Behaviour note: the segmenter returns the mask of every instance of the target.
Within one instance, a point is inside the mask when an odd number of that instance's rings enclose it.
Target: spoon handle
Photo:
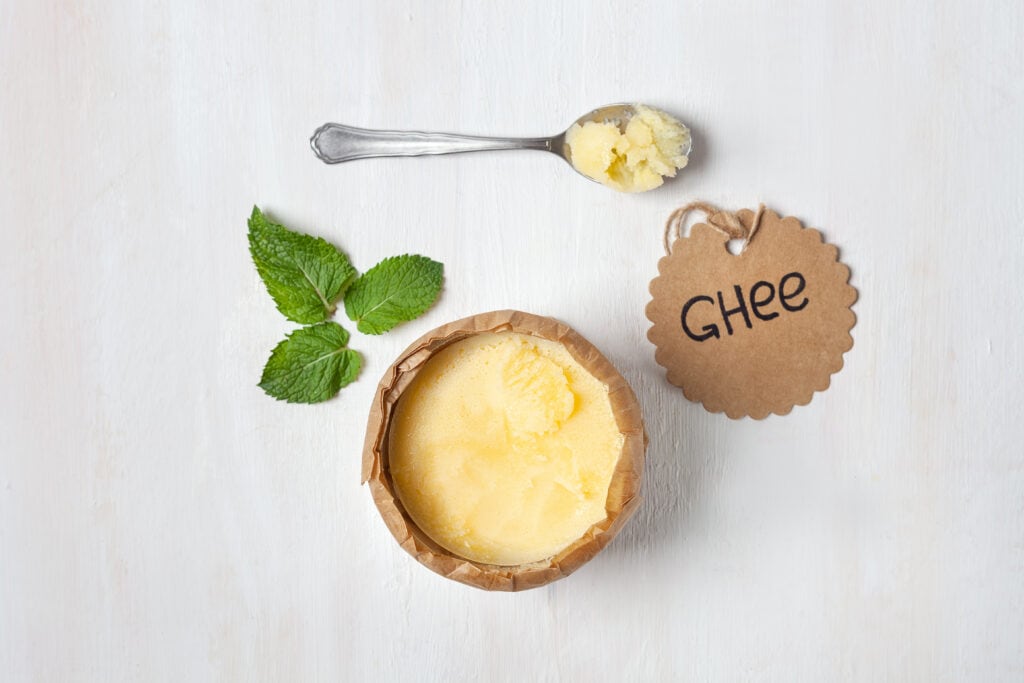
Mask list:
[[[413,156],[510,149],[533,149],[554,152],[553,138],[498,138],[427,132],[370,130],[333,123],[327,123],[316,130],[310,141],[314,153],[324,162],[330,164],[370,157]]]

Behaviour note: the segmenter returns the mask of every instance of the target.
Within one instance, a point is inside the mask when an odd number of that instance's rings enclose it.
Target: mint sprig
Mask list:
[[[378,335],[391,329],[400,323],[414,319],[430,308],[440,294],[443,278],[443,265],[426,257],[408,254],[385,259],[357,279],[352,285],[345,298],[345,311],[349,318],[357,324],[357,329],[365,334]]]
[[[309,325],[293,331],[274,348],[264,368],[259,386],[270,396],[292,403],[315,403],[328,400],[357,378],[362,366],[362,357],[357,351],[348,348],[349,334],[341,325],[328,319],[335,314],[338,300],[344,297],[346,312],[362,333],[378,335],[421,315],[437,300],[443,281],[443,265],[423,256],[405,255],[384,259],[360,278],[345,254],[325,240],[293,231],[268,219],[257,206],[248,221],[250,253],[259,274],[279,311],[291,320]]]
[[[337,301],[356,278],[357,274],[346,255],[323,239],[291,231],[267,219],[258,207],[254,207],[248,223],[250,252],[257,269],[279,311],[290,320],[301,323],[313,323],[325,321],[335,313]]]

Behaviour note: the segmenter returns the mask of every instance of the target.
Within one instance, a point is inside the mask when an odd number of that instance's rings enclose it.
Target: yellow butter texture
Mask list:
[[[390,431],[389,470],[399,498],[415,523],[437,543],[461,557],[488,564],[516,565],[548,559],[582,536],[591,525],[604,519],[609,486],[624,443],[612,410],[607,387],[581,366],[561,344],[523,334],[508,332],[476,335],[447,346],[429,360],[403,394],[396,407]]]
[[[677,170],[687,166],[688,160],[686,153],[690,145],[690,132],[682,123],[665,113],[642,105],[635,105],[636,113],[622,130],[612,122],[590,122],[574,125],[566,132],[566,143],[569,147],[573,166],[583,174],[619,191],[626,192],[640,192],[653,189],[663,184],[665,176],[674,177]]]

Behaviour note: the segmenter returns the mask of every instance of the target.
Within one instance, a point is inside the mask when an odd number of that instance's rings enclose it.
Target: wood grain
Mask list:
[[[0,677],[9,681],[395,680],[399,681],[826,680],[1014,681],[1024,678],[1024,485],[1022,405],[1024,111],[1024,6],[1016,2],[571,2],[200,3],[4,0],[0,2],[0,320]],[[603,554],[564,582],[518,595],[485,595],[421,568],[392,541],[359,480],[359,455],[369,402],[380,374],[411,340],[445,321],[505,307],[561,318],[598,346],[634,385],[651,435],[644,503],[633,521]],[[661,226],[670,209],[697,197],[734,209],[763,201],[837,243],[859,293],[854,347],[828,391],[784,418],[734,422],[687,402],[654,362],[644,310],[661,251]],[[347,250],[361,270],[396,252],[423,253],[446,263],[446,292],[431,313],[378,339],[352,334],[366,358],[364,376],[334,401],[316,407],[277,404],[255,387],[265,356],[290,327],[275,310],[248,259],[244,221],[255,202],[284,223],[325,236]],[[643,196],[623,196],[583,180],[556,158],[527,152],[321,165],[306,144],[314,128],[329,120],[364,126],[536,135],[554,133],[594,106],[626,100],[644,101],[683,117],[694,130],[694,162],[676,181]]]

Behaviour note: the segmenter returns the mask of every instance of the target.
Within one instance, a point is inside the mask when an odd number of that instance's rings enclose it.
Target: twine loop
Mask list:
[[[673,240],[681,238],[686,216],[690,211],[697,210],[705,214],[706,223],[731,239],[737,239],[745,241],[740,253],[749,245],[758,229],[764,209],[764,204],[760,204],[755,212],[749,230],[736,213],[720,209],[708,203],[700,201],[693,201],[673,211],[666,222],[663,239],[666,254],[671,255],[671,247]]]

